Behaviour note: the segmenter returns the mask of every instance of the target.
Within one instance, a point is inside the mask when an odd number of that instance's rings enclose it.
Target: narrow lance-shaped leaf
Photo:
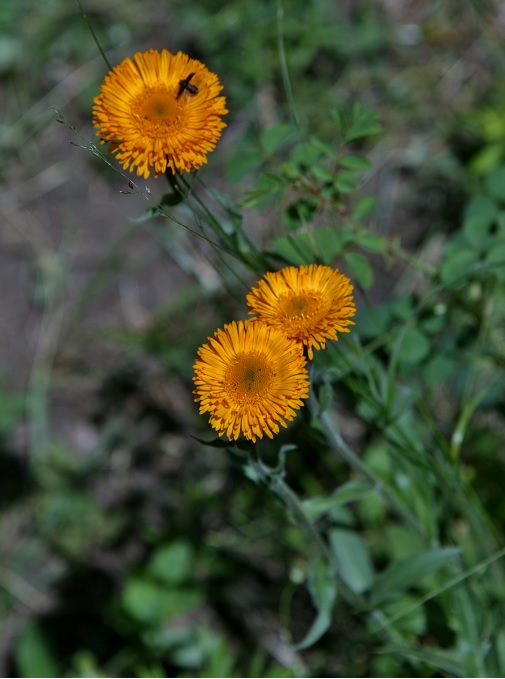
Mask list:
[[[449,548],[439,548],[425,551],[407,558],[396,561],[376,577],[371,591],[371,604],[375,605],[389,599],[394,598],[400,595],[411,587],[417,586],[422,579],[435,572],[444,566],[453,558],[461,552],[459,548],[453,547]]]
[[[331,623],[332,612],[337,592],[337,588],[335,575],[331,566],[325,559],[317,558],[310,565],[308,573],[308,585],[313,603],[318,612],[314,621],[303,640],[296,645],[297,650],[305,649],[317,642],[328,629]]]

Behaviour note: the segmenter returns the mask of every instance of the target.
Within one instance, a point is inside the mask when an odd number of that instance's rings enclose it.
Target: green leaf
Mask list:
[[[426,548],[423,540],[418,533],[411,530],[410,526],[397,523],[391,523],[385,527],[380,539],[383,544],[384,554],[391,562],[410,557],[420,553]]]
[[[335,155],[335,149],[333,145],[328,143],[326,139],[322,138],[317,135],[312,135],[309,140],[308,144],[311,149],[321,157],[325,156],[332,159]]]
[[[407,294],[408,295],[399,295],[395,297],[389,305],[392,316],[397,319],[408,322],[413,317],[414,311],[414,301],[411,295]]]
[[[348,122],[346,117],[343,111],[339,109],[334,109],[330,111],[331,117],[335,123],[340,136],[343,138],[345,138],[348,126]]]
[[[335,258],[341,254],[344,243],[341,233],[333,229],[327,228],[319,228],[317,229],[313,229],[311,233],[317,246],[317,251],[323,263],[330,264]]]
[[[437,548],[422,552],[413,556],[393,562],[388,568],[376,577],[372,588],[370,601],[373,606],[398,597],[411,587],[417,587],[422,580],[444,566],[461,552],[460,548]]]
[[[250,190],[240,202],[241,206],[246,208],[259,207],[265,207],[278,197],[286,187],[286,183],[283,177],[269,174],[263,174],[259,179],[254,188]]]
[[[336,581],[333,570],[329,563],[320,557],[311,562],[308,572],[308,585],[312,600],[315,607],[318,612],[317,616],[303,640],[295,646],[296,650],[300,650],[305,649],[317,642],[328,629],[331,623],[332,612],[337,592]]]
[[[397,617],[399,619],[391,624],[403,633],[408,633],[418,635],[425,634],[427,623],[427,617],[425,608],[421,605],[416,605],[419,600],[410,595],[405,595],[400,599],[389,603],[383,608],[387,619],[393,619]]]
[[[142,640],[150,649],[154,650],[158,653],[161,651],[173,650],[177,647],[185,647],[194,643],[195,639],[194,629],[185,625],[180,626],[166,625],[159,627],[155,627],[145,628],[142,634]]]
[[[338,172],[333,182],[334,187],[338,191],[342,193],[352,193],[356,190],[358,182],[360,178],[358,174],[354,171],[350,170],[344,170]]]
[[[368,259],[359,253],[350,252],[345,253],[344,258],[351,272],[351,273],[364,288],[370,288],[373,281],[373,271]]]
[[[387,513],[387,507],[380,493],[375,492],[365,496],[359,500],[356,509],[357,515],[371,528],[377,527],[383,524]]]
[[[319,260],[326,264],[330,264],[337,257],[341,255],[344,244],[341,233],[332,229],[324,227],[310,230],[300,230],[287,237],[282,237],[274,241],[274,247],[277,252],[287,260],[295,264],[309,264]]]
[[[225,638],[221,638],[215,640],[212,648],[206,648],[209,658],[207,663],[202,669],[200,676],[208,677],[231,677],[236,676],[234,670],[235,658]]]
[[[368,159],[363,156],[355,154],[350,154],[342,157],[339,162],[340,165],[348,169],[361,170],[367,170],[371,168],[371,163]]]
[[[471,172],[479,176],[486,175],[502,162],[505,154],[505,147],[503,141],[501,140],[497,142],[493,142],[485,146],[475,154],[469,164],[469,168]]]
[[[162,587],[148,579],[139,577],[130,577],[126,583],[122,595],[122,602],[125,609],[133,618],[145,623],[151,623],[161,619],[162,603],[161,599],[163,592]]]
[[[297,129],[293,124],[281,122],[265,129],[261,136],[260,143],[266,154],[271,155],[292,136],[293,136],[297,133]]]
[[[258,151],[252,150],[243,150],[236,153],[228,162],[226,168],[227,179],[232,182],[237,182],[257,170],[263,162],[263,157]]]
[[[505,242],[499,242],[490,249],[486,255],[485,259],[486,263],[490,264],[493,272],[501,281],[505,280]]]
[[[460,282],[468,277],[471,268],[479,259],[479,253],[474,250],[466,249],[459,249],[458,251],[448,254],[444,260],[441,267],[441,278],[443,283],[449,287]]]
[[[362,219],[371,213],[375,206],[376,201],[374,197],[370,196],[365,196],[358,201],[353,209],[352,213],[352,217],[357,220]]]
[[[300,168],[309,168],[313,165],[319,162],[320,158],[326,154],[317,144],[313,143],[313,138],[309,142],[302,144],[298,144],[293,150],[290,155],[290,162]]]
[[[485,246],[490,234],[490,228],[498,214],[498,207],[495,201],[489,197],[484,195],[478,194],[471,199],[466,208],[463,223],[463,232],[467,240],[472,246],[477,247]]]
[[[490,173],[485,178],[485,186],[490,196],[501,203],[505,203],[505,167],[501,166]]]
[[[61,676],[56,660],[39,623],[34,620],[32,620],[27,623],[18,639],[14,653],[18,676],[23,677],[56,677]]]
[[[314,250],[314,245],[310,232],[304,231],[288,237],[282,237],[275,240],[273,244],[276,252],[289,262],[295,265],[307,264],[311,264],[317,259]]]
[[[351,123],[345,134],[345,141],[349,142],[360,138],[367,137],[382,131],[382,126],[381,126],[377,115],[374,109],[365,106],[359,103],[354,104],[352,111]]]
[[[158,624],[163,621],[185,614],[197,607],[201,602],[202,598],[200,592],[195,588],[177,586],[176,588],[170,588],[164,587],[146,577],[138,576],[132,576],[126,582],[122,595],[122,602],[125,609],[133,618],[145,624]]]
[[[391,317],[389,306],[384,305],[360,309],[356,318],[356,332],[362,337],[366,339],[372,339],[380,335],[386,331],[390,323]]]
[[[497,630],[496,635],[495,647],[498,658],[498,666],[501,668],[505,668],[505,628],[500,628],[502,629]]]
[[[423,375],[427,384],[432,387],[438,386],[450,378],[454,372],[456,367],[456,361],[453,359],[441,353],[435,353],[428,361],[423,368]]]
[[[369,484],[362,481],[350,481],[339,487],[335,492],[328,496],[321,496],[308,499],[303,501],[302,504],[305,512],[310,519],[316,520],[327,513],[336,506],[346,504],[353,501],[359,500],[372,494],[379,492],[371,488]]]
[[[442,332],[447,322],[446,314],[444,310],[444,313],[431,315],[424,318],[420,321],[420,328],[428,335],[433,336],[437,336]]]
[[[368,233],[364,232],[360,233],[356,236],[356,244],[365,249],[371,252],[378,253],[384,252],[386,246],[386,242],[384,237],[376,234]]]
[[[320,164],[316,164],[311,167],[311,171],[312,175],[323,182],[328,183],[332,181],[333,177],[333,172],[325,165]]]
[[[360,594],[369,589],[372,584],[374,577],[372,564],[368,550],[360,535],[351,529],[333,528],[329,534],[329,539],[331,550],[334,555],[337,566],[337,571],[342,579],[354,593]]]
[[[191,578],[194,557],[193,550],[190,544],[184,541],[177,541],[175,542],[158,548],[151,557],[146,569],[151,576],[161,582],[172,584],[186,582]]]
[[[424,359],[429,353],[431,348],[431,344],[428,338],[423,332],[416,328],[408,327],[400,338],[397,350],[397,358],[402,361],[409,363],[418,363]]]
[[[441,674],[453,677],[464,677],[469,675],[467,664],[461,658],[461,651],[429,649],[425,646],[419,649],[406,647],[405,645],[396,646],[392,645],[387,645],[381,649],[381,652],[402,658],[413,663],[421,664],[421,668],[425,666],[438,668]],[[433,672],[430,672],[429,676],[433,676]]]
[[[319,412],[324,413],[331,405],[333,401],[333,390],[332,385],[325,381],[320,387],[318,396]]]

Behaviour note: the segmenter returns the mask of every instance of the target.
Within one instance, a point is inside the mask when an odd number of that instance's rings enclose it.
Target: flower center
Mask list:
[[[229,367],[225,379],[226,391],[237,401],[255,399],[266,391],[271,381],[271,368],[270,363],[265,356],[260,353],[255,352],[239,355]]]
[[[143,134],[152,138],[159,138],[166,137],[168,131],[177,124],[179,117],[178,115],[180,107],[172,92],[165,87],[161,86],[146,89],[134,99],[132,109],[134,115],[142,124],[142,130]]]
[[[302,293],[294,295],[286,295],[285,298],[280,300],[279,307],[283,315],[284,315],[291,319],[300,319],[312,316],[318,309],[320,301],[318,296],[310,293]]]

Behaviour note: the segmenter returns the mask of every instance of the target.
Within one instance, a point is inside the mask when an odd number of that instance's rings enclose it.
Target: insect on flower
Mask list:
[[[181,52],[173,54],[166,50],[159,51],[152,49],[145,52],[136,52],[133,59],[126,57],[106,75],[100,87],[100,93],[93,99],[93,123],[102,144],[108,144],[107,153],[117,153],[116,158],[123,168],[147,179],[153,172],[155,178],[170,169],[172,173],[192,172],[206,163],[208,153],[214,149],[226,124],[221,119],[227,112],[225,98],[220,95],[222,87],[217,76],[208,70],[204,64]]]
[[[179,81],[179,90],[177,96],[177,100],[181,96],[182,92],[186,90],[189,93],[194,95],[198,94],[198,87],[194,84],[190,82],[195,73],[194,72],[189,74],[186,78]]]

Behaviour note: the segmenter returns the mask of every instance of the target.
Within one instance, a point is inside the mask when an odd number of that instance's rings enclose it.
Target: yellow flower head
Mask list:
[[[196,169],[206,162],[206,154],[213,150],[226,124],[222,120],[222,116],[227,113],[225,97],[218,96],[222,89],[217,76],[209,71],[202,63],[179,51],[175,56],[166,50],[158,51],[152,49],[144,53],[136,52],[133,60],[126,58],[107,74],[100,88],[100,94],[94,99],[93,122],[102,143],[109,143],[108,153],[118,152],[117,158],[123,167],[147,179],[152,169],[155,177],[169,169],[174,173]]]
[[[251,314],[257,314],[259,319],[283,331],[287,337],[293,339],[307,347],[309,359],[313,359],[313,349],[323,349],[327,340],[337,340],[337,332],[349,332],[348,325],[354,324],[350,319],[356,312],[353,297],[353,288],[348,277],[332,267],[312,264],[298,267],[289,266],[277,272],[269,272],[258,283],[258,287],[251,289],[246,298]]]
[[[208,343],[200,347],[194,367],[195,401],[200,403],[200,414],[210,412],[210,424],[221,436],[225,433],[230,440],[236,440],[241,432],[248,439],[255,441],[265,434],[270,438],[279,433],[279,424],[286,427],[285,420],[292,421],[308,394],[309,378],[301,346],[292,340],[288,340],[281,331],[257,320],[234,321],[217,330]]]

